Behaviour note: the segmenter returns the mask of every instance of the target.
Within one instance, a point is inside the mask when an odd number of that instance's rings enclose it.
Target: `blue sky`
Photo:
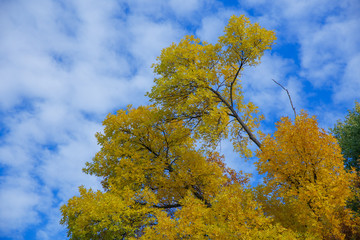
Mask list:
[[[98,179],[84,174],[81,170],[86,161],[90,161],[98,149],[94,134],[102,129],[101,122],[108,113],[132,103],[135,107],[149,102],[143,95],[152,87],[154,75],[150,67],[162,49],[173,42],[178,42],[185,34],[193,34],[208,42],[216,42],[230,16],[244,14],[265,28],[275,30],[278,40],[272,51],[265,54],[260,65],[246,70],[242,78],[246,99],[254,102],[264,114],[266,119],[262,128],[266,132],[271,132],[275,122],[282,116],[293,116],[286,93],[271,80],[274,79],[281,83],[290,91],[293,102],[297,110],[304,109],[317,116],[321,127],[326,129],[333,126],[337,119],[342,119],[360,97],[360,2],[356,0],[275,0],[271,1],[257,0],[224,1],[210,0],[121,0],[117,1],[71,0],[0,0],[0,229],[0,239],[66,239],[66,230],[59,223],[60,218],[59,207],[75,194],[79,185],[99,189]],[[229,145],[224,143],[220,150],[228,156],[228,165],[255,174],[255,170],[250,161],[245,163],[231,152]]]

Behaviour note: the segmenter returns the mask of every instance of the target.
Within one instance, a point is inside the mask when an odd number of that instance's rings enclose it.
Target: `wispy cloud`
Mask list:
[[[98,149],[94,134],[102,129],[101,122],[107,114],[130,104],[139,105],[148,103],[143,93],[150,90],[154,76],[150,67],[162,49],[172,42],[178,42],[184,34],[194,34],[209,42],[215,42],[231,14],[246,14],[266,28],[273,29],[277,32],[278,40],[275,52],[266,53],[261,64],[256,68],[247,69],[243,75],[244,90],[247,98],[256,103],[267,118],[267,130],[279,116],[293,115],[286,93],[270,79],[275,79],[288,88],[297,109],[308,108],[315,114],[326,112],[320,119],[325,126],[331,125],[336,117],[350,107],[354,99],[359,97],[359,34],[356,29],[359,24],[359,2],[348,0],[339,2],[327,0],[305,1],[242,1],[236,6],[226,7],[226,2],[197,0],[148,1],[144,0],[98,1],[41,0],[33,1],[18,0],[0,2],[0,132],[0,237],[24,238],[24,232],[33,228],[35,239],[64,239],[65,231],[58,223],[60,218],[59,207],[75,194],[79,185],[96,188],[100,187],[97,179],[80,172],[85,162],[90,161]],[[228,153],[230,166],[255,172],[251,162],[243,164],[238,162],[236,157]],[[320,88],[327,88],[327,101],[320,106],[313,106],[313,96],[321,98]],[[231,146],[224,143],[222,152],[231,152]],[[288,52],[286,46],[297,47]]]

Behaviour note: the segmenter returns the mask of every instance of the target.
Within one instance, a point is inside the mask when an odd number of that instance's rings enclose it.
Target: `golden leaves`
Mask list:
[[[177,44],[173,44],[169,47],[164,49],[153,66],[155,72],[158,76],[155,80],[155,84],[151,92],[147,94],[154,103],[169,111],[176,118],[184,120],[194,133],[194,137],[201,139],[205,146],[214,147],[222,138],[228,138],[229,132],[236,151],[243,154],[247,157],[251,155],[251,151],[247,147],[249,140],[247,136],[257,128],[262,116],[258,116],[256,107],[251,103],[245,103],[238,78],[241,76],[241,72],[246,65],[257,65],[264,51],[270,49],[275,39],[274,32],[262,28],[257,24],[251,24],[245,16],[233,16],[225,28],[224,35],[220,37],[218,44],[211,44],[203,42],[193,36],[187,36]]]
[[[263,117],[253,103],[244,100],[240,79],[244,67],[258,64],[265,50],[269,49],[275,40],[274,33],[249,22],[245,16],[233,17],[230,20],[217,44],[210,44],[188,35],[177,44],[173,44],[163,50],[153,67],[156,74],[155,85],[148,95],[155,104],[134,108],[130,106],[113,114],[109,114],[103,122],[104,132],[95,134],[101,148],[92,161],[86,164],[85,172],[102,178],[103,191],[94,192],[81,187],[79,197],[73,197],[61,209],[63,217],[62,223],[67,225],[71,239],[260,239],[342,239],[345,232],[352,233],[359,222],[345,206],[353,179],[353,174],[344,171],[342,155],[335,139],[317,126],[316,119],[303,113],[292,123],[289,118],[282,118],[273,137],[262,135],[262,143],[256,139],[255,131]],[[246,157],[252,156],[247,144],[251,141],[261,148],[257,153],[257,169],[260,174],[266,174],[263,184],[254,189],[246,185],[250,176],[226,167],[223,157],[213,150],[220,140],[227,138],[233,143],[234,150]]]
[[[223,61],[225,65],[232,64],[238,64],[239,62],[243,65],[248,65],[252,66],[258,64],[262,55],[264,51],[270,49],[272,44],[276,39],[274,32],[265,29],[260,27],[257,23],[253,24],[250,23],[249,19],[242,15],[241,17],[232,16],[229,21],[229,24],[225,28],[225,34],[219,38],[219,43],[226,49],[223,53],[224,57]]]
[[[69,227],[69,237],[77,239],[112,239],[121,238],[126,235],[135,236],[137,229],[141,228],[141,226],[154,222],[154,218],[151,216],[152,210],[145,206],[134,203],[131,199],[132,194],[125,191],[121,196],[107,192],[103,193],[99,191],[95,192],[79,187],[80,197],[74,197],[68,201],[67,205],[62,206],[61,210],[63,215],[62,224],[67,224]]]
[[[277,224],[273,224],[271,218],[265,216],[262,211],[261,206],[255,201],[252,192],[248,189],[243,189],[239,184],[234,184],[223,187],[213,199],[211,208],[207,207],[204,203],[195,198],[189,193],[182,201],[183,207],[177,211],[173,217],[162,215],[158,223],[146,231],[142,239],[158,239],[164,237],[167,239],[225,239],[229,240],[246,239],[295,239],[295,235],[291,230],[287,230]]]
[[[350,214],[343,214],[343,219],[338,217],[338,211],[344,211],[346,202],[351,193],[350,190],[352,175],[344,170],[343,159],[340,149],[334,137],[319,128],[314,117],[310,117],[304,111],[293,123],[287,117],[277,124],[277,131],[274,133],[274,137],[268,136],[263,137],[262,148],[256,155],[260,158],[256,164],[260,174],[266,174],[263,188],[259,188],[259,195],[267,196],[267,200],[261,197],[267,211],[285,226],[289,227],[295,231],[306,232],[325,237],[332,235],[337,238],[343,238],[340,224],[350,220]],[[291,217],[294,221],[288,221]]]

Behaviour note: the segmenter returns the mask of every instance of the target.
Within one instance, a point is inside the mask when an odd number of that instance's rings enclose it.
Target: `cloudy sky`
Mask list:
[[[105,1],[85,0],[0,0],[0,239],[66,239],[66,230],[59,223],[60,218],[59,207],[75,194],[79,185],[95,188],[99,188],[98,179],[85,175],[81,170],[86,161],[90,161],[98,149],[94,134],[102,129],[101,123],[107,114],[130,104],[136,106],[149,103],[144,94],[152,87],[154,75],[150,67],[163,48],[189,34],[193,34],[205,41],[216,42],[230,16],[244,14],[265,28],[275,30],[278,40],[272,51],[265,54],[261,65],[245,71],[243,81],[246,98],[256,103],[265,115],[264,130],[271,130],[279,117],[286,115],[293,116],[286,93],[271,80],[276,79],[290,91],[296,110],[304,109],[317,116],[321,126],[326,129],[333,126],[337,119],[341,119],[360,97],[360,1],[356,0],[241,0],[237,1],[197,0],[109,0]],[[234,156],[227,160],[230,166],[250,172],[255,172],[251,163],[244,163]],[[221,151],[230,151],[225,143]]]

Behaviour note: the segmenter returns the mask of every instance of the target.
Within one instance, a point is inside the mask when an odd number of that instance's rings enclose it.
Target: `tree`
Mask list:
[[[190,36],[186,37],[178,44],[173,44],[169,47],[164,49],[158,59],[157,63],[153,65],[155,73],[160,77],[155,79],[155,84],[151,92],[147,94],[156,105],[166,110],[170,118],[183,120],[187,126],[193,130],[195,138],[200,139],[212,147],[222,138],[227,138],[229,134],[234,146],[235,150],[247,156],[252,155],[247,146],[249,140],[253,142],[260,148],[260,143],[254,134],[254,130],[258,125],[262,117],[257,115],[257,107],[251,102],[245,103],[239,80],[244,67],[257,65],[265,50],[270,49],[275,39],[274,32],[262,28],[257,24],[251,24],[247,18],[243,16],[237,17],[233,16],[225,28],[224,35],[220,37],[217,44],[210,44]]]
[[[353,193],[353,198],[349,200],[348,205],[355,211],[360,215],[360,104],[357,102],[355,102],[355,106],[353,110],[349,111],[344,121],[338,121],[337,123],[331,131],[337,139],[340,146],[343,154],[345,158],[344,161],[345,166],[349,171],[354,170],[356,171],[358,176],[355,185],[352,189],[354,194]]]
[[[337,139],[342,150],[342,152],[345,158],[345,165],[347,169],[355,168],[360,173],[360,161],[359,163],[360,157],[360,104],[357,102],[355,102],[355,106],[353,110],[349,111],[344,121],[338,121],[337,123],[331,131]]]
[[[101,148],[92,161],[86,164],[85,172],[102,178],[103,191],[93,191],[80,186],[80,196],[73,197],[61,209],[63,217],[61,223],[66,225],[71,239],[264,239],[306,239],[326,237],[325,227],[330,227],[332,235],[340,239],[344,236],[338,222],[344,219],[350,236],[354,228],[351,210],[343,209],[343,203],[347,197],[352,175],[344,171],[341,164],[343,160],[333,139],[318,129],[312,118],[302,114],[295,122],[301,126],[301,132],[290,125],[289,121],[283,121],[284,129],[273,142],[270,137],[264,137],[262,144],[255,132],[262,118],[255,105],[244,100],[239,80],[244,67],[258,64],[265,50],[270,49],[275,39],[274,33],[249,22],[245,16],[232,16],[217,44],[209,44],[189,35],[178,43],[164,49],[153,67],[157,76],[154,87],[148,94],[153,105],[134,108],[130,106],[113,114],[109,114],[103,123],[104,131],[96,135]],[[248,146],[251,142],[261,149],[257,154],[259,172],[267,174],[266,185],[258,187],[257,191],[247,184],[249,176],[226,167],[224,160],[215,150],[219,141],[227,138],[232,141],[235,151],[245,157],[252,156]],[[294,214],[300,211],[293,224],[287,224],[282,214],[287,209]],[[287,145],[282,141],[278,148],[276,141],[289,138],[290,134],[303,134]],[[306,140],[306,130],[314,134],[309,139],[316,143],[314,148]],[[300,190],[292,195],[283,189],[279,190],[284,186]],[[270,177],[288,173],[294,184],[286,178]],[[311,194],[308,201],[303,200],[302,189]],[[298,156],[290,149],[307,149]],[[295,167],[303,170],[293,176],[290,170]],[[283,156],[283,152],[292,154],[290,161]],[[311,222],[309,230],[305,226],[305,219]],[[275,206],[280,211],[274,211],[268,206]],[[281,163],[282,169],[276,168],[276,163]],[[336,178],[333,184],[329,181],[332,177]]]
[[[262,148],[257,154],[259,160],[256,164],[260,174],[266,174],[263,185],[258,186],[259,199],[263,204],[266,213],[274,217],[276,222],[280,222],[282,226],[304,235],[310,234],[321,239],[341,239],[345,238],[344,228],[354,228],[356,223],[352,217],[351,211],[345,208],[347,199],[351,196],[351,185],[355,175],[345,171],[340,148],[335,138],[318,127],[316,119],[303,112],[293,123],[287,118],[282,118],[281,122],[277,124],[277,130],[272,137],[268,135],[263,137]]]
[[[70,239],[129,239],[133,238],[157,239],[161,236],[170,239],[200,239],[209,238],[238,239],[242,236],[246,239],[254,239],[250,236],[291,236],[292,232],[286,230],[279,225],[272,225],[272,220],[264,215],[260,206],[254,199],[252,192],[244,186],[247,181],[247,177],[226,167],[222,158],[216,153],[196,149],[190,130],[178,121],[164,121],[161,117],[160,110],[154,107],[149,106],[117,111],[117,115],[109,115],[104,122],[105,127],[104,134],[97,134],[98,141],[102,148],[96,155],[92,162],[87,164],[85,172],[99,176],[103,178],[102,184],[105,192],[88,190],[80,187],[80,197],[75,197],[69,200],[68,204],[62,207],[63,218],[62,223],[68,225]]]

